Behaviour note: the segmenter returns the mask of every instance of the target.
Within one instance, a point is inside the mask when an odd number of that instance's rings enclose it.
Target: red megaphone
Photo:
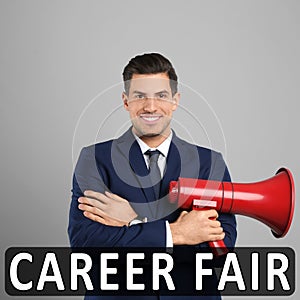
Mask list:
[[[170,182],[169,197],[170,202],[174,203],[177,202],[178,206],[188,210],[195,209],[199,210],[213,208],[220,212],[225,213],[239,214],[254,218],[262,222],[271,228],[273,235],[277,238],[285,236],[289,229],[293,218],[295,193],[293,177],[289,170],[285,168],[280,168],[273,177],[263,181],[254,183],[236,183],[215,181],[187,178],[180,178],[176,181]],[[216,256],[227,253],[226,247],[223,241],[208,242]]]

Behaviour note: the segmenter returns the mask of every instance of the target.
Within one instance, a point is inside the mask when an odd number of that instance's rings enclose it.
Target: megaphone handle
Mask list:
[[[214,255],[218,257],[224,255],[228,253],[228,250],[223,240],[218,240],[220,241],[212,241],[208,242],[209,246],[211,249]],[[210,209],[208,208],[204,208],[194,204],[193,206],[193,210],[201,210]],[[214,220],[216,219],[214,218],[209,218]]]
[[[212,251],[215,256],[220,256],[224,255],[228,253],[228,250],[223,240],[218,240],[220,241],[212,241],[208,242],[209,245]]]

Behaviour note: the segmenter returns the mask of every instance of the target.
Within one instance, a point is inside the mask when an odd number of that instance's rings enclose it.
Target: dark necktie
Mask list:
[[[160,171],[158,164],[158,161],[159,155],[162,153],[158,150],[152,150],[154,151],[149,150],[144,154],[149,155],[150,162],[149,164],[149,168],[150,174],[149,172],[150,177],[155,193],[156,199],[159,199],[160,187],[161,174]]]

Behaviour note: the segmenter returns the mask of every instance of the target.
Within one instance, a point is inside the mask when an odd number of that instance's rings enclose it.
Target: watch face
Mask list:
[[[143,223],[143,221],[139,219],[135,219],[133,220],[129,223],[129,227],[130,226],[138,224]]]

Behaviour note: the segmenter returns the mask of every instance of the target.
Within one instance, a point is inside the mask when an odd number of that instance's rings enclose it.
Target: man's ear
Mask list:
[[[124,92],[122,92],[122,99],[124,108],[128,111],[128,97],[126,93]]]
[[[177,92],[173,97],[173,101],[174,103],[172,109],[174,111],[176,110],[179,104],[181,94],[180,96],[180,93]]]

